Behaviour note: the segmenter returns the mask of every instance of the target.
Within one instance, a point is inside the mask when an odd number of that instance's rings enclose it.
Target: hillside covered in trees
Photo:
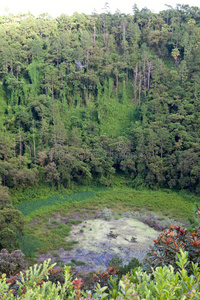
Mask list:
[[[156,14],[145,8],[141,10],[134,6],[132,16],[119,13],[112,14],[105,8],[104,13],[88,15],[76,13],[72,16],[62,15],[56,20],[45,14],[36,18],[31,15],[8,16],[0,17],[0,176],[2,184],[10,188],[24,187],[45,181],[54,186],[72,187],[73,182],[87,184],[94,182],[109,186],[115,173],[126,174],[131,178],[133,187],[140,185],[184,189],[200,193],[200,24],[200,8],[186,5],[179,5],[174,9],[168,5],[166,10]]]

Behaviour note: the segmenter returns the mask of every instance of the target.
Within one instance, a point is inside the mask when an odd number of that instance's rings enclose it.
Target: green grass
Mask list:
[[[80,223],[81,215],[88,212],[88,216],[93,216],[95,210],[99,209],[108,208],[112,209],[118,215],[126,211],[143,211],[141,212],[151,211],[171,218],[184,223],[188,217],[193,219],[194,213],[194,202],[200,203],[200,199],[193,194],[189,194],[182,192],[176,192],[169,190],[160,190],[154,191],[145,189],[143,190],[138,190],[126,187],[117,187],[113,188],[92,188],[69,194],[55,195],[43,200],[39,199],[38,201],[26,202],[19,205],[18,208],[25,216],[26,221],[25,234],[20,240],[23,245],[22,249],[27,256],[33,257],[35,252],[44,253],[58,249],[62,247],[67,250],[71,250],[76,242],[72,242],[66,241],[72,225]],[[78,214],[79,221],[70,219],[73,214]],[[60,220],[65,217],[69,216],[69,220],[64,223]]]
[[[47,183],[43,183],[45,184],[36,185],[27,187],[26,189],[20,188],[18,187],[17,189],[13,190],[10,191],[13,204],[15,205],[19,205],[25,202],[32,202],[30,203],[37,202],[38,200],[42,200],[52,196],[58,195],[62,195],[63,191],[64,191],[65,194],[69,193],[70,195],[70,190],[63,189],[55,190],[50,187]]]
[[[55,195],[47,198],[47,199],[35,201],[34,202],[30,201],[31,202],[25,202],[17,206],[18,209],[22,212],[24,216],[28,216],[29,215],[33,212],[35,211],[38,212],[41,208],[45,209],[47,206],[48,208],[52,206],[59,205],[66,202],[66,203],[71,204],[76,201],[81,202],[89,199],[94,197],[95,193],[94,191],[82,191],[82,192],[71,194],[73,195],[69,195],[67,194],[62,196],[60,195]]]
[[[132,210],[134,211],[139,210],[159,212],[165,216],[179,220],[184,221],[188,217],[193,217],[194,203],[196,202],[200,203],[200,198],[194,195],[180,194],[176,192],[172,191],[164,191],[160,190],[156,191],[148,190],[135,190],[130,188],[122,189],[115,188],[105,192],[103,192],[99,195],[95,197],[95,202],[98,206],[107,207],[119,212],[122,212],[128,210]]]
[[[36,237],[38,236],[30,235],[28,231],[28,233],[23,235],[23,236],[18,237],[18,239],[21,245],[21,249],[24,254],[30,259],[35,257],[35,253],[38,249],[42,249],[43,247],[43,245],[41,241]]]
[[[85,262],[81,261],[78,261],[74,259],[72,259],[71,262],[72,264],[78,266],[85,265]]]

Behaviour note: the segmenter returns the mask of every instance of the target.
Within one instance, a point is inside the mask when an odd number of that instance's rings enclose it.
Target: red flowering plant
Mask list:
[[[152,267],[154,270],[157,266],[172,265],[176,271],[178,269],[177,260],[177,253],[180,253],[180,248],[188,252],[188,260],[194,263],[198,263],[200,267],[200,226],[199,224],[191,233],[185,228],[181,226],[175,225],[170,225],[168,229],[161,232],[157,240],[153,240],[155,244],[151,247],[150,247],[144,262],[144,270],[148,272],[152,272]],[[191,264],[188,264],[187,269],[190,273]],[[197,216],[200,217],[200,212],[198,209]]]
[[[81,295],[82,291],[81,293],[81,288],[83,284],[83,282],[81,278],[77,279],[78,278],[74,279],[72,283],[73,283],[73,286],[76,292],[76,298],[77,300],[80,299]]]

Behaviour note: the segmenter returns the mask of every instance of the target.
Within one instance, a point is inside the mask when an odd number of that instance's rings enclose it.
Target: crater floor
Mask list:
[[[72,259],[79,261],[85,262],[85,264],[75,268],[78,270],[81,270],[85,272],[101,270],[107,267],[110,259],[116,256],[122,258],[123,264],[127,264],[133,257],[143,260],[147,250],[150,245],[153,245],[153,239],[156,239],[159,233],[155,230],[147,225],[133,218],[124,218],[108,220],[98,218],[96,219],[86,220],[77,225],[73,225],[69,236],[66,240],[71,241],[78,241],[78,242],[71,251],[67,251],[62,248],[57,251],[59,258],[66,265],[71,262]],[[52,262],[56,262],[58,257],[54,257],[50,254],[42,254],[37,262],[41,262],[51,256]]]

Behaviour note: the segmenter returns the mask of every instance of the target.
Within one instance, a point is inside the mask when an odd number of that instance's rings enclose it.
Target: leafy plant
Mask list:
[[[16,275],[15,278],[7,279],[4,274],[0,280],[0,295],[2,300],[14,300],[16,296],[23,300],[31,299],[35,300],[42,299],[62,300],[67,299],[71,300],[75,299],[78,300],[85,299],[89,300],[96,299],[115,299],[134,300],[148,299],[191,300],[198,300],[200,296],[200,269],[197,264],[191,263],[191,275],[188,274],[187,267],[190,263],[188,260],[188,253],[180,249],[180,254],[177,254],[177,271],[171,266],[158,267],[154,270],[152,270],[152,274],[148,274],[140,268],[135,269],[131,274],[123,276],[118,284],[115,279],[115,275],[108,278],[107,273],[104,274],[107,281],[105,287],[97,282],[93,290],[85,290],[82,279],[80,278],[73,278],[69,266],[59,271],[53,270],[54,265],[50,265],[50,260],[44,262],[40,265],[35,265],[28,270]],[[60,280],[56,280],[56,278],[62,279],[62,285]],[[110,275],[115,269],[110,270]],[[49,280],[52,274],[54,276]]]
[[[177,225],[170,225],[168,229],[162,232],[156,240],[154,240],[154,246],[150,247],[150,249],[147,254],[147,258],[145,260],[144,269],[148,271],[148,272],[152,272],[152,268],[156,269],[155,268],[159,266],[172,265],[175,270],[177,269],[177,253],[180,253],[180,250],[183,249],[188,252],[188,257],[191,262],[196,263],[200,266],[200,225],[191,232],[187,231],[187,229]],[[187,266],[187,271],[190,272],[190,265]],[[196,215],[200,216],[200,211],[198,211]]]
[[[4,273],[5,273],[7,277],[13,276],[14,275],[24,269],[25,269],[26,265],[24,258],[25,256],[20,250],[16,250],[11,253],[9,253],[6,249],[2,249],[0,253],[0,276]]]
[[[114,267],[117,270],[119,270],[118,274],[118,278],[119,280],[122,276],[127,274],[131,272],[135,269],[142,266],[142,263],[136,258],[132,258],[130,262],[128,264],[124,265],[123,266],[123,262],[121,258],[117,256],[116,256],[112,258],[111,258],[108,264],[110,267]]]

